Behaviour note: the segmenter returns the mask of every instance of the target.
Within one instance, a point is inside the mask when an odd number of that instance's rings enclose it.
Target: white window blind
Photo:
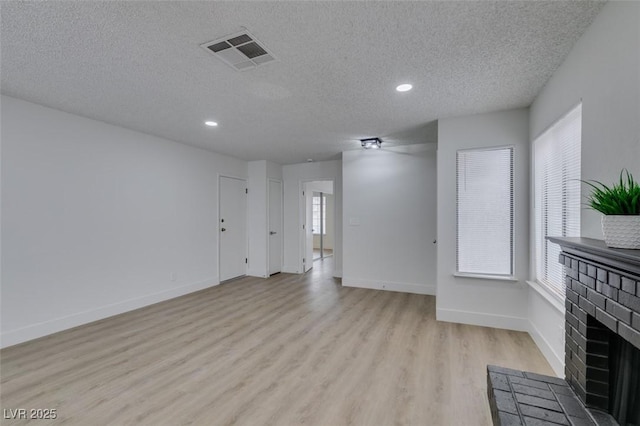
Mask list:
[[[503,147],[457,151],[457,271],[461,273],[498,276],[513,276],[513,251],[514,247],[513,230],[514,207],[513,202],[513,147]]]
[[[582,109],[580,104],[554,124],[534,141],[534,172],[535,186],[534,195],[536,259],[536,280],[564,299],[565,293],[564,268],[558,261],[560,247],[546,239],[547,236],[563,237],[580,237],[580,209],[581,199],[580,186]]]

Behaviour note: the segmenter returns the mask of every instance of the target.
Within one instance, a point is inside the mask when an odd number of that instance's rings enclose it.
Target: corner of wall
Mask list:
[[[545,358],[552,368],[555,374],[559,377],[564,377],[564,360],[554,351],[552,346],[537,328],[533,322],[529,320],[528,325],[528,333]]]

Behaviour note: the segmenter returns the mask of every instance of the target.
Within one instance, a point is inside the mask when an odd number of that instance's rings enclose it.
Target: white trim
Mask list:
[[[391,291],[427,295],[436,295],[436,284],[430,284],[432,285],[414,283],[396,282],[372,280],[344,277],[341,284],[345,287],[351,287],[371,289]]]
[[[460,278],[466,278],[481,279],[492,280],[505,281],[514,282],[518,282],[519,280],[516,276],[493,275],[484,274],[470,273],[457,272],[452,275]]]
[[[535,281],[526,280],[528,286],[539,294],[556,309],[564,316],[565,312],[564,300],[560,298],[557,294],[551,291],[544,286]]]
[[[334,271],[333,276],[337,278],[342,278],[342,270],[340,269],[334,269]]]
[[[519,331],[529,331],[529,322],[527,318],[515,317],[475,312],[448,309],[436,308],[436,320],[442,321],[480,326]]]
[[[217,279],[211,278],[206,280],[127,300],[115,303],[87,311],[75,313],[70,315],[39,323],[0,334],[0,347],[6,347],[14,345],[61,331],[147,306],[218,285]]]
[[[558,377],[563,378],[565,377],[564,372],[565,367],[563,357],[564,357],[564,353],[560,357],[553,349],[553,348],[546,339],[539,331],[536,327],[533,322],[529,321],[529,328],[528,332],[534,342],[540,350]]]

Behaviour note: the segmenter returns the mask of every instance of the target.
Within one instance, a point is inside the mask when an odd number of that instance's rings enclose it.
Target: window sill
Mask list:
[[[564,307],[565,300],[558,295],[552,292],[537,282],[535,281],[526,281],[530,288],[537,292],[541,296],[551,305],[559,312],[563,314],[565,313],[565,305]]]
[[[512,282],[519,282],[518,278],[514,276],[492,275],[479,274],[467,273],[456,272],[452,276],[463,278],[483,279],[488,280],[494,280]]]

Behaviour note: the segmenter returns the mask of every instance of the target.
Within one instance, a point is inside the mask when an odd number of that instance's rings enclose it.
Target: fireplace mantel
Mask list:
[[[548,237],[548,240],[561,246],[564,252],[577,255],[591,261],[616,267],[638,275],[640,275],[640,250],[610,248],[605,245],[604,241],[595,239],[579,237]]]

